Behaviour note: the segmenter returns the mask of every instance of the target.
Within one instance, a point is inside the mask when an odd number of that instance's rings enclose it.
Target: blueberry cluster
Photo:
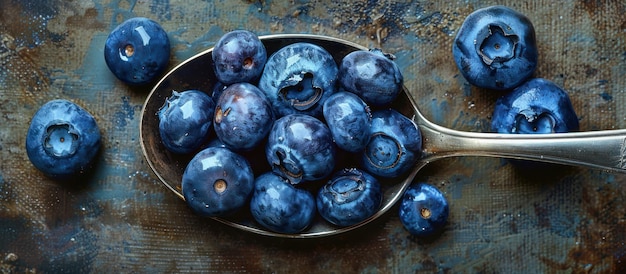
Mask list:
[[[453,58],[460,72],[469,83],[479,88],[507,92],[496,101],[492,117],[491,129],[495,132],[506,134],[529,134],[560,133],[579,130],[579,122],[567,93],[553,82],[542,78],[532,78],[537,65],[538,55],[534,26],[526,16],[510,8],[503,6],[491,6],[474,11],[466,17],[454,40],[452,47]],[[448,216],[448,205],[446,199],[436,187],[423,183],[414,182],[406,191],[401,202],[399,213],[401,222],[411,234],[419,236],[431,236],[441,232]]]
[[[237,29],[223,35],[212,50],[212,70],[218,82],[211,91],[190,90],[173,92],[158,113],[161,142],[174,154],[187,155],[191,158],[183,174],[181,191],[191,210],[203,216],[222,217],[238,212],[247,207],[254,220],[263,227],[279,233],[298,233],[308,228],[317,215],[332,224],[341,227],[355,225],[374,215],[382,205],[383,179],[400,177],[415,164],[421,153],[421,134],[414,122],[389,106],[402,90],[403,77],[391,56],[378,50],[350,52],[339,62],[323,47],[305,41],[288,44],[268,55],[263,43],[252,32]]]
[[[248,207],[253,218],[263,227],[281,233],[297,233],[307,229],[317,214],[335,226],[351,226],[368,219],[379,210],[382,203],[382,179],[399,177],[406,173],[420,157],[422,142],[420,131],[413,121],[389,107],[403,89],[403,77],[392,56],[377,49],[347,53],[339,63],[324,47],[306,42],[287,44],[269,56],[263,44],[254,33],[238,29],[223,35],[213,48],[211,70],[218,81],[210,91],[191,90],[174,91],[158,112],[160,139],[165,148],[175,154],[189,156],[190,160],[182,177],[182,192],[191,209],[202,216],[227,216]],[[557,133],[578,130],[578,120],[567,93],[551,81],[532,77],[537,65],[538,54],[533,25],[527,17],[507,7],[493,6],[477,10],[468,16],[459,30],[452,46],[453,58],[462,75],[471,84],[482,88],[508,92],[497,100],[492,117],[492,130],[499,133],[516,134]],[[68,180],[89,170],[100,148],[101,136],[94,117],[76,104],[65,100],[53,100],[43,105],[32,118],[26,140],[26,150],[32,164],[50,178]],[[147,85],[164,71],[169,62],[170,46],[167,34],[155,21],[140,17],[127,20],[113,30],[105,43],[104,58],[112,73],[120,80],[131,85]],[[400,207],[400,221],[410,233],[420,236],[434,235],[443,228],[448,216],[448,206],[444,196],[434,186],[415,182],[404,195]]]
[[[56,180],[65,182],[74,180],[89,172],[100,149],[101,143],[101,134],[95,119],[90,113],[73,102],[57,98],[42,105],[32,118],[26,137],[26,149],[29,159],[35,167],[47,176]],[[120,80],[131,85],[145,85],[150,83],[166,69],[169,62],[170,52],[170,44],[167,34],[157,22],[143,17],[136,17],[127,20],[120,24],[109,34],[104,47],[104,59],[111,72]],[[200,139],[182,135],[181,132],[190,132],[194,136],[206,135],[209,127],[203,123],[213,117],[193,115],[192,122],[185,125],[166,124],[161,132],[164,143],[169,149],[181,152],[188,152],[190,147],[199,145]],[[177,94],[169,101],[173,105],[198,104],[193,108],[209,108],[214,104],[210,98],[201,98],[205,93],[191,92],[187,94]],[[164,121],[189,114],[173,109],[164,109],[159,115]],[[180,128],[187,125],[187,129]]]
[[[577,116],[566,92],[554,83],[542,78],[533,78],[533,74],[537,66],[538,54],[534,28],[530,20],[522,14],[506,6],[491,6],[474,11],[465,19],[454,40],[452,51],[455,62],[461,73],[470,84],[483,88],[508,92],[497,100],[493,114],[491,127],[494,132],[514,134],[559,133],[579,130],[579,125]]]

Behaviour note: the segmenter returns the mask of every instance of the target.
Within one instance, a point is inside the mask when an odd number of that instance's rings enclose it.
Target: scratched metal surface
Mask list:
[[[529,16],[535,26],[541,57],[536,76],[551,79],[569,91],[583,130],[626,128],[626,6],[623,1],[573,1],[558,3],[551,1],[420,1],[404,2],[382,1],[204,1],[150,0],[34,1],[0,0],[0,272],[199,272],[351,272],[384,273],[434,272],[503,273],[515,272],[582,273],[623,273],[626,269],[626,176],[597,170],[556,166],[541,170],[519,170],[502,159],[454,158],[434,163],[418,174],[418,180],[432,183],[442,190],[450,202],[450,217],[444,233],[435,239],[421,240],[410,236],[401,226],[395,209],[374,223],[352,233],[324,239],[288,240],[251,235],[193,215],[183,202],[165,189],[150,171],[141,153],[138,133],[140,112],[149,88],[130,88],[114,78],[103,61],[103,44],[109,32],[122,21],[133,16],[145,16],[159,21],[168,33],[173,46],[171,66],[213,45],[224,32],[242,27],[261,34],[288,33],[311,33],[335,36],[370,47],[380,47],[396,55],[409,90],[427,116],[439,124],[462,130],[487,131],[496,94],[469,86],[458,73],[451,58],[450,45],[465,16],[474,9],[503,2]],[[93,176],[76,186],[61,185],[42,176],[29,162],[23,149],[28,122],[40,105],[53,98],[72,99],[95,115],[103,134],[103,149]]]

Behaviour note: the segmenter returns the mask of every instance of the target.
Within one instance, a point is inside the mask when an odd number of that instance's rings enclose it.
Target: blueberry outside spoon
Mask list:
[[[402,196],[420,170],[429,163],[442,158],[461,156],[476,156],[499,157],[530,160],[602,169],[611,172],[626,172],[626,130],[615,130],[569,133],[528,135],[467,132],[459,131],[443,127],[430,122],[419,110],[405,86],[402,92],[392,104],[393,108],[413,120],[421,130],[423,142],[422,158],[405,176],[384,182],[382,207],[374,215],[359,223],[348,227],[338,227],[317,218],[307,230],[296,234],[288,234],[272,232],[255,223],[249,212],[226,218],[212,218],[217,221],[244,231],[267,236],[285,238],[317,238],[340,234],[362,227],[385,214]],[[217,81],[212,70],[211,48],[186,60],[171,70],[157,83],[148,96],[143,107],[140,125],[141,148],[148,164],[160,181],[177,196],[184,200],[181,190],[182,173],[192,156],[183,156],[172,154],[166,150],[160,140],[158,129],[158,118],[156,114],[173,90],[197,89],[210,93]],[[301,34],[279,34],[259,37],[266,47],[269,54],[287,45],[298,42],[310,42],[326,48],[337,62],[352,51],[369,49],[355,43],[332,37]]]

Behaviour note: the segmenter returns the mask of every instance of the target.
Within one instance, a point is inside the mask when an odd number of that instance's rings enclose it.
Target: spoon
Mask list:
[[[286,238],[315,238],[329,236],[347,232],[363,226],[378,218],[388,211],[402,196],[420,170],[429,163],[442,158],[458,156],[480,156],[513,158],[596,168],[614,172],[626,172],[626,130],[616,130],[552,134],[524,135],[466,132],[454,130],[437,125],[427,120],[421,112],[405,87],[391,107],[413,120],[421,130],[423,142],[423,150],[421,159],[404,177],[383,181],[383,201],[380,210],[369,218],[355,225],[347,227],[336,227],[318,217],[306,231],[296,234],[286,234],[270,231],[257,224],[245,209],[243,213],[225,218],[212,218],[217,221],[241,230],[267,236]],[[148,96],[143,106],[140,124],[140,136],[142,150],[149,166],[162,183],[177,196],[184,200],[181,189],[182,175],[187,164],[194,155],[178,155],[168,152],[161,143],[158,131],[158,118],[156,114],[173,90],[180,91],[191,89],[197,89],[210,93],[217,81],[212,71],[211,48],[186,60],[171,70],[157,83]],[[354,43],[333,37],[301,34],[280,34],[259,37],[266,47],[268,55],[289,44],[297,42],[307,42],[319,45],[327,49],[338,63],[344,56],[353,51],[369,49]]]

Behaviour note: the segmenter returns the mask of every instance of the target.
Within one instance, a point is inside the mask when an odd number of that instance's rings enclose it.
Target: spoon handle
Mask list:
[[[424,160],[453,156],[483,156],[513,158],[587,167],[626,173],[626,129],[552,134],[505,134],[466,132],[449,129],[426,121],[417,121],[423,136],[424,146]]]

